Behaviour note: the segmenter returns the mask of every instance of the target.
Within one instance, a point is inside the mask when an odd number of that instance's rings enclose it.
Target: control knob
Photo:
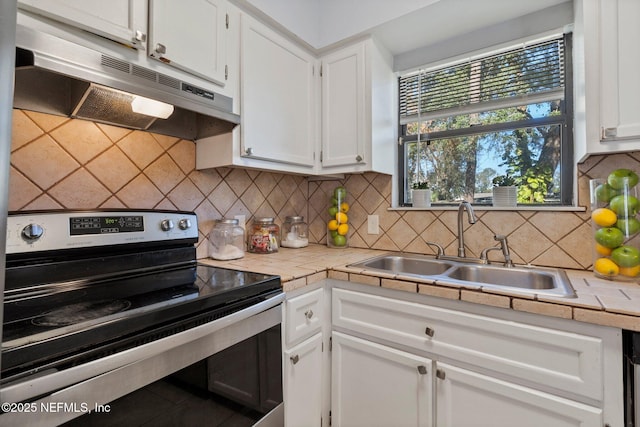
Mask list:
[[[164,219],[163,221],[162,219],[160,226],[163,231],[169,231],[173,229],[174,227],[174,222],[170,219]]]
[[[43,234],[43,228],[37,224],[31,223],[23,228],[21,234],[22,238],[29,243],[34,242],[41,238]]]
[[[178,227],[182,230],[186,230],[190,228],[191,228],[191,223],[190,219],[186,218],[184,218],[179,220]]]

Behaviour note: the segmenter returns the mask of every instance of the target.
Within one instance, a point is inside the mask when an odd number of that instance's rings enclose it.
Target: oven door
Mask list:
[[[62,371],[44,372],[16,383],[5,385],[0,391],[3,413],[0,417],[0,423],[4,426],[54,426],[73,419],[90,411],[98,411],[108,408],[108,403],[177,372],[273,327],[281,324],[281,304],[285,295],[281,293],[269,299],[219,319],[158,340]],[[259,425],[282,424],[283,407],[281,403]]]

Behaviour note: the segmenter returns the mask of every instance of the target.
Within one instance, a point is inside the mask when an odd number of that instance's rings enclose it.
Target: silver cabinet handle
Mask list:
[[[290,357],[291,362],[295,365],[296,364],[298,363],[299,359],[299,355],[297,354],[295,355]]]
[[[421,375],[426,375],[427,373],[427,368],[425,366],[421,365],[417,367],[418,373]]]
[[[304,314],[307,319],[311,319],[312,318],[314,313],[313,312],[310,308],[309,310],[304,313]]]
[[[160,54],[166,54],[166,46],[162,44],[158,43],[157,45],[156,43],[155,51]]]
[[[442,369],[437,369],[436,372],[436,377],[442,380],[445,380],[446,376],[445,371],[441,370]]]
[[[245,149],[245,154],[249,156],[253,155],[253,148],[249,147]]]
[[[134,41],[137,41],[142,43],[146,42],[147,38],[147,35],[141,31],[140,30],[136,30],[135,32]]]
[[[356,156],[356,161],[359,162],[361,162],[363,159],[363,157],[359,155]]]
[[[425,332],[426,335],[430,337],[433,337],[435,332],[434,329],[430,328],[431,327],[426,327]]]

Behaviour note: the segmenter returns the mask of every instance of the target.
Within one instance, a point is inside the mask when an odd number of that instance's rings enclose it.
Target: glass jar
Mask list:
[[[637,216],[640,206],[636,184],[638,179],[632,180],[625,177],[616,180],[608,179],[592,179],[590,183],[591,205],[591,219],[594,237],[593,244],[594,251],[593,266],[594,273],[597,277],[618,280],[637,281],[640,277],[640,243],[637,236],[640,236],[640,221]]]
[[[270,217],[266,217],[262,218],[255,218],[248,233],[247,250],[252,253],[268,254],[277,252],[279,247],[280,227],[274,222],[274,218]]]
[[[327,246],[333,248],[344,248],[348,247],[348,240],[349,224],[348,219],[349,205],[346,200],[347,194],[346,189],[342,186],[337,186],[329,196],[329,202],[327,226]]]
[[[210,257],[219,260],[228,260],[242,258],[244,255],[244,230],[239,224],[238,219],[228,219],[224,218],[217,221],[210,233],[209,238],[210,245],[209,247]]]
[[[281,239],[281,246],[291,248],[300,248],[308,246],[308,226],[304,221],[304,216],[287,216],[282,228]]]

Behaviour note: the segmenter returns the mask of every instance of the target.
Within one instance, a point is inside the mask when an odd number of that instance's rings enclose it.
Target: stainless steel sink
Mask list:
[[[454,267],[453,263],[446,261],[438,260],[434,258],[420,255],[401,254],[401,255],[390,254],[381,256],[350,265],[350,267],[364,268],[365,269],[385,272],[395,274],[403,274],[425,276],[439,275]]]
[[[501,289],[511,292],[567,297],[576,297],[575,293],[565,272],[560,269],[536,267],[504,267],[495,265],[477,264],[472,264],[459,261],[440,260],[432,257],[419,255],[395,253],[381,256],[350,265],[349,266],[374,271],[417,276],[442,282],[492,289]]]

